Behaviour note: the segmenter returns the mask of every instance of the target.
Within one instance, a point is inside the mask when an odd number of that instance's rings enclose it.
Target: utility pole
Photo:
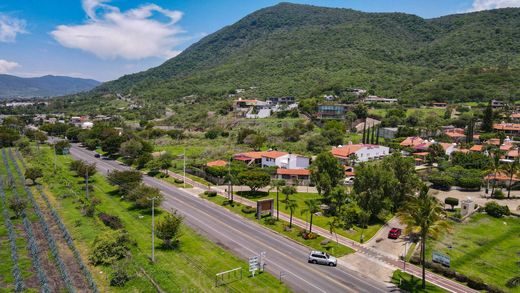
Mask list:
[[[88,170],[88,166],[87,164],[86,171],[86,198],[89,199],[89,177]]]
[[[155,263],[155,257],[154,253],[155,247],[154,241],[155,235],[155,230],[154,211],[154,202],[156,198],[157,197],[152,197],[147,199],[152,201],[152,234],[151,239],[152,241],[151,256],[152,263]]]
[[[56,174],[57,156],[56,158],[56,143],[53,144],[54,158],[54,174]]]
[[[186,148],[184,147],[183,164],[183,188],[186,188]]]

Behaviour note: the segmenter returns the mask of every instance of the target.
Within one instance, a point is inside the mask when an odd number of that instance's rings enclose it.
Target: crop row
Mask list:
[[[92,276],[90,271],[83,261],[79,252],[75,245],[71,236],[68,230],[62,221],[60,216],[51,204],[41,185],[37,185],[37,190],[38,190],[55,222],[56,222],[67,244],[71,250],[75,258],[87,281],[91,289],[95,292],[99,292],[96,284]],[[26,167],[25,162],[17,150],[16,154],[23,166]],[[15,160],[15,168],[19,170],[18,166]],[[21,171],[18,172],[21,173]]]
[[[16,244],[16,234],[10,218],[6,203],[6,198],[3,187],[3,177],[0,181],[0,199],[2,203],[3,209],[3,214],[4,222],[8,232],[8,236],[10,244],[11,256],[13,263],[12,273],[14,278],[15,286],[15,292],[22,292],[25,287],[19,266],[18,255]],[[4,164],[6,162],[5,153],[2,149],[3,154]]]
[[[25,180],[23,175],[19,167],[14,158],[10,149],[9,150],[9,155],[12,162],[21,180],[25,190],[42,227],[48,243],[51,253],[61,275],[64,281],[69,292],[75,292],[74,286],[64,263],[60,255],[56,242],[50,229],[39,206],[35,200],[33,195],[29,188],[24,184]],[[9,168],[5,154],[5,150],[1,150],[3,151],[4,163],[8,171],[8,175],[14,183],[14,180]]]

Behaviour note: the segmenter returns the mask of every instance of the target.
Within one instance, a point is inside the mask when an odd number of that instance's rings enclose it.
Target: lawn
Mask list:
[[[451,257],[451,261],[452,269],[472,277],[478,277],[487,283],[496,285],[509,292],[520,292],[520,287],[513,289],[505,287],[505,283],[511,278],[519,274],[520,252],[520,220],[515,217],[510,217],[498,219],[484,214],[475,214],[468,222],[460,223],[454,223],[451,232],[437,241],[432,240],[428,242],[427,249],[427,259],[431,259],[432,251],[439,251]]]
[[[254,221],[259,223],[264,226],[311,248],[322,251],[325,251],[334,256],[338,257],[355,252],[351,248],[344,246],[333,241],[330,241],[324,245],[320,244],[326,239],[320,235],[315,239],[304,239],[299,235],[300,227],[294,226],[289,232],[284,228],[289,225],[289,223],[281,220],[277,221],[272,225],[266,223],[265,220],[257,221],[255,217],[255,213],[245,213],[242,211],[243,205],[236,203],[232,206],[225,204],[229,201],[225,198],[219,196],[209,197],[205,195],[200,196],[219,205],[221,205],[234,212]]]
[[[446,110],[445,108],[440,108],[427,107],[423,108],[410,108],[406,109],[406,115],[409,116],[413,113],[417,112],[422,115],[425,115],[430,113],[434,113],[438,115],[439,116],[443,117],[444,114]],[[369,109],[368,112],[371,115],[376,115],[381,117],[385,117],[388,110],[389,109],[381,108],[375,108],[373,109]]]
[[[368,225],[367,229],[362,229],[356,226],[355,225],[351,231],[338,229],[338,234],[355,241],[360,241],[362,232],[363,233],[365,242],[372,238],[382,226],[384,223],[377,223]],[[295,217],[308,222],[309,220],[309,214],[302,214],[301,212],[305,207],[305,201],[309,199],[320,199],[320,196],[316,193],[298,193],[290,197],[296,200],[298,207],[293,215]],[[315,225],[328,230],[329,228],[328,224],[332,219],[329,217],[323,215],[313,216],[313,225]],[[252,197],[248,196],[249,192],[238,192],[238,194],[250,199],[256,200],[268,198],[272,198],[276,200],[276,192],[270,192],[269,194],[261,193]],[[285,208],[285,204],[283,201],[286,197],[281,193],[279,194],[280,204],[280,211],[289,214],[289,210]]]
[[[90,267],[101,291],[128,292],[146,292],[155,291],[149,279],[139,271],[143,269],[147,275],[152,276],[161,289],[167,292],[192,291],[245,291],[255,287],[257,292],[288,292],[287,288],[276,280],[272,275],[265,273],[253,278],[246,277],[225,287],[215,287],[215,273],[239,267],[247,268],[246,262],[238,258],[195,232],[185,225],[180,240],[180,246],[174,250],[164,250],[160,248],[160,240],[156,238],[156,263],[152,265],[149,261],[150,249],[150,232],[151,218],[150,211],[142,211],[136,210],[127,202],[114,195],[114,187],[107,183],[103,176],[97,174],[91,177],[91,183],[95,188],[91,195],[101,199],[101,204],[97,207],[97,211],[119,216],[135,245],[131,247],[132,256],[131,269],[137,272],[131,280],[123,287],[109,287],[107,277],[113,269],[109,266]],[[77,178],[68,170],[67,165],[71,160],[70,156],[58,156],[58,177],[52,171],[52,167],[48,164],[50,151],[42,148],[44,152],[39,155],[37,160],[26,160],[44,167],[44,177],[42,181],[47,183],[46,187],[53,203],[73,236],[78,247],[86,260],[92,244],[99,233],[108,230],[97,217],[91,218],[83,216],[77,206],[75,198],[83,192],[81,180]],[[156,222],[165,215],[164,211],[156,209]]]
[[[434,293],[440,292],[438,293],[450,292],[427,282],[426,285],[426,289],[422,289],[421,284],[422,284],[422,280],[407,273],[403,272],[399,270],[393,271],[391,282],[404,291],[412,293],[419,293],[423,292]]]

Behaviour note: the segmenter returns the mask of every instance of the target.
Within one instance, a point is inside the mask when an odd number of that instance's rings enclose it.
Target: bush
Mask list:
[[[128,255],[129,249],[128,244],[130,240],[126,231],[121,230],[117,230],[113,231],[109,230],[97,236],[94,242],[93,246],[92,251],[89,257],[89,261],[94,265],[108,265],[112,264],[116,261],[123,258]]]
[[[493,201],[486,203],[486,204],[484,208],[485,212],[489,215],[494,217],[499,218],[503,216],[507,216],[510,215],[510,211],[507,205],[503,206],[502,206],[497,203]]]
[[[504,192],[500,189],[496,189],[493,194],[492,197],[498,199],[504,199],[505,197]]]
[[[182,225],[183,219],[181,215],[177,214],[177,211],[173,211],[167,215],[157,224],[156,231],[157,237],[162,240],[163,240],[165,248],[173,248],[177,243],[181,233],[180,233]]]
[[[468,278],[467,283],[468,287],[469,287],[476,290],[485,290],[487,287],[485,283],[484,283],[482,279],[476,277],[474,278]]]
[[[276,221],[276,219],[272,217],[268,217],[264,219],[264,223],[268,225],[275,225]]]
[[[451,279],[455,278],[456,274],[457,273],[453,270],[445,268],[445,271],[443,273],[444,276],[448,278],[452,278]]]
[[[256,208],[248,206],[244,206],[241,210],[243,213],[247,214],[251,214],[256,212]]]
[[[119,287],[125,286],[123,285],[130,280],[130,276],[127,270],[127,266],[125,265],[120,264],[116,266],[115,266],[112,273],[110,277],[110,286]]]
[[[215,191],[205,191],[204,194],[208,197],[215,197],[217,196],[217,192]]]
[[[436,173],[438,174],[433,174],[428,177],[428,180],[432,183],[432,187],[443,190],[449,190],[451,186],[453,186],[455,182],[454,183],[454,179],[450,176],[446,174],[440,173]]]
[[[117,216],[110,215],[105,213],[100,213],[98,216],[104,224],[114,230],[120,229],[123,228],[123,225],[120,218]]]
[[[303,229],[301,229],[298,235],[307,240],[310,239],[315,239],[319,236],[315,233],[309,232],[307,230]]]
[[[420,257],[416,255],[412,255],[412,256],[409,261],[410,263],[418,265],[419,263],[420,265]]]
[[[459,204],[459,200],[456,198],[451,197],[447,197],[446,199],[445,197],[444,203],[451,206],[452,211],[456,205],[457,206]]]
[[[455,280],[462,283],[466,283],[468,281],[468,277],[466,275],[456,272],[455,276]]]

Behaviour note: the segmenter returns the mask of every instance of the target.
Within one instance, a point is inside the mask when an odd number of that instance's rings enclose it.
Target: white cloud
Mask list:
[[[3,59],[0,59],[0,74],[7,73],[11,71],[11,70],[20,66],[17,62],[8,61]]]
[[[163,8],[154,4],[148,4],[125,11],[120,11],[118,7],[106,4],[107,0],[83,0],[82,5],[88,20],[82,25],[61,25],[51,32],[52,36],[62,45],[66,47],[80,49],[94,54],[103,59],[113,59],[119,57],[132,60],[154,57],[170,58],[175,56],[181,52],[173,48],[185,40],[178,35],[184,32],[176,24],[182,17],[182,12]],[[164,21],[154,19],[159,13]]]
[[[520,0],[474,0],[474,1],[470,10],[468,11],[478,11],[494,9],[502,8],[519,7],[520,7]]]
[[[13,42],[18,34],[25,33],[25,21],[21,19],[14,18],[4,14],[0,13],[0,42]]]

